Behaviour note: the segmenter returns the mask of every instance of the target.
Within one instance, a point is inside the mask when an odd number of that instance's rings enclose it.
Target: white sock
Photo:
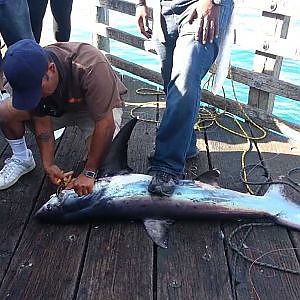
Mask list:
[[[29,158],[29,152],[26,143],[24,135],[22,138],[14,140],[10,140],[6,139],[9,144],[12,150],[13,154],[14,157],[19,159],[21,160],[25,160]]]
[[[1,90],[0,93],[0,102],[6,100],[8,98],[10,98],[10,94],[5,90]]]

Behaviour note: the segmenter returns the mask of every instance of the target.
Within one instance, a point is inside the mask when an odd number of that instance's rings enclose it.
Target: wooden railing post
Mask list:
[[[93,33],[93,45],[97,47],[99,49],[103,50],[107,52],[110,52],[110,42],[108,37],[104,37],[96,33]],[[101,23],[107,25],[109,25],[109,9],[104,6],[101,6],[101,4],[98,4],[96,7],[96,23]]]
[[[254,61],[253,71],[264,73],[278,79],[280,74],[282,62],[282,57],[274,55],[259,51],[256,51]],[[285,38],[287,37],[290,19],[290,17],[274,13],[266,12],[264,11],[262,14],[266,19],[263,25],[268,24],[272,27],[268,34],[273,37],[278,37]],[[273,111],[275,96],[274,94],[271,94],[253,87],[251,87],[249,91],[248,100],[248,104],[255,107],[262,109],[270,113]],[[265,46],[268,51],[268,45],[267,40]]]

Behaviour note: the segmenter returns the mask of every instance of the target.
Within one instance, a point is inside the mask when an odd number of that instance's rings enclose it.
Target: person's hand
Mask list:
[[[148,16],[148,8],[146,4],[145,5],[137,6],[136,9],[136,17],[138,25],[140,31],[145,37],[149,39],[152,35],[152,31],[149,27]]]
[[[189,17],[189,23],[199,22],[199,27],[195,34],[195,39],[199,41],[203,44],[206,44],[207,42],[212,43],[214,39],[218,37],[219,31],[219,27],[220,5],[214,5],[211,0],[199,0],[196,8],[192,12]]]
[[[79,196],[86,195],[92,192],[94,185],[95,179],[88,177],[82,174],[81,173],[78,177],[73,179],[66,187],[66,189],[74,189],[75,191]]]
[[[73,175],[73,171],[65,172],[62,170],[56,165],[51,165],[47,167],[45,167],[45,171],[51,181],[54,185],[59,185],[67,181],[69,177]]]

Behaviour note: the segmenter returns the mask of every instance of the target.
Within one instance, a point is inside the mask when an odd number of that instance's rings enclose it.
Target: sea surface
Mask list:
[[[71,41],[82,41],[92,43],[92,34],[95,17],[95,1],[91,0],[84,1],[80,0],[74,0],[73,4]],[[159,61],[157,56],[111,40],[110,46],[111,48],[111,53],[125,59],[139,64],[159,72],[160,68]],[[300,125],[300,102],[277,96],[276,97],[273,112],[275,115],[286,120]],[[237,24],[244,27],[249,33],[260,32],[266,26],[258,11],[254,10],[250,10],[237,13]],[[136,35],[140,35],[135,21],[135,17],[128,16],[117,12],[111,12],[109,21],[112,26]],[[280,76],[280,79],[295,84],[300,85],[300,61],[288,59],[284,59]],[[231,57],[231,61],[232,65],[244,68],[250,70],[252,69],[254,56],[253,51],[251,51],[234,46]],[[52,31],[52,17],[50,9],[48,7],[44,22],[41,44],[43,45],[55,42]],[[289,39],[294,39],[296,43],[299,43],[300,20],[296,20],[292,18],[290,24],[290,28],[288,36]],[[235,83],[234,85],[238,100],[246,104],[248,95],[249,89],[246,85]],[[233,99],[232,87],[230,81],[226,80],[224,84],[226,96]]]

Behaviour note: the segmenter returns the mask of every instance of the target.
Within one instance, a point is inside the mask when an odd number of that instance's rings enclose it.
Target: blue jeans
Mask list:
[[[71,30],[71,17],[70,19],[72,8],[73,0],[50,0],[50,5],[53,16],[53,29],[55,36],[56,42],[64,42],[69,41]],[[35,38],[38,43],[40,42],[44,15],[45,15],[47,5],[49,1],[47,0],[27,0],[29,8],[32,28]]]
[[[0,0],[0,32],[3,39],[7,46],[8,47],[18,41],[22,39],[34,39],[34,37],[31,28],[29,12],[27,0]],[[0,52],[0,73],[1,69],[2,57]]]
[[[7,46],[9,46],[18,41],[22,39],[34,39],[34,37],[31,28],[30,18],[28,5],[26,0],[2,0],[0,3],[0,32]]]
[[[156,138],[155,152],[154,156],[151,160],[151,165],[149,171],[163,171],[181,178],[184,174],[184,167],[186,158],[196,153],[196,135],[194,130],[194,126],[199,112],[201,93],[201,80],[206,74],[216,58],[218,53],[220,40],[222,34],[226,28],[233,9],[233,0],[223,0],[219,24],[219,38],[210,43],[202,44],[195,40],[195,32],[198,28],[198,22],[194,22],[189,25],[188,18],[189,14],[194,8],[197,1],[193,0],[162,1],[161,20],[166,42],[162,43],[158,42],[157,48],[161,61],[161,72],[164,83],[164,88],[166,95],[166,108]]]

